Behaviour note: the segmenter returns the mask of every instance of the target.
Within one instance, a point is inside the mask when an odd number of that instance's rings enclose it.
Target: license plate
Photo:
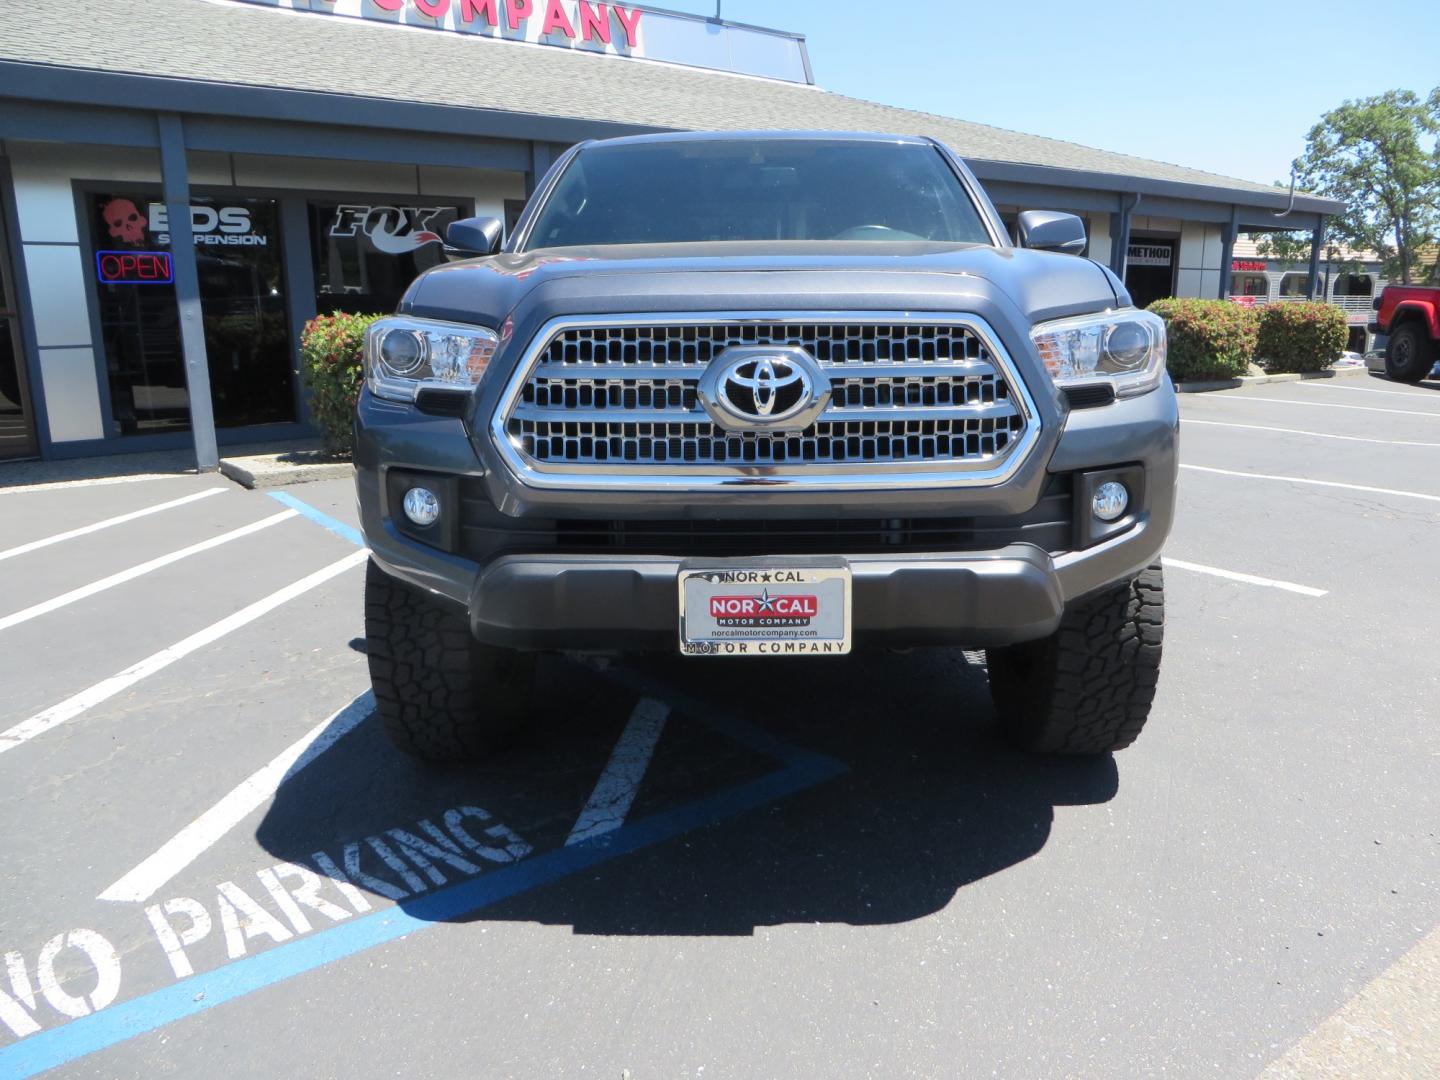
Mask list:
[[[749,565],[684,568],[679,573],[680,649],[685,656],[785,656],[849,654],[851,647],[851,573],[848,566],[803,566]]]

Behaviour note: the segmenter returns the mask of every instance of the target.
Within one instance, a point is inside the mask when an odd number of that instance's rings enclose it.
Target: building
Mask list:
[[[1325,246],[1313,286],[1307,265],[1262,253],[1256,237],[1241,234],[1234,244],[1231,266],[1230,299],[1252,306],[1303,300],[1313,297],[1341,308],[1346,313],[1349,330],[1348,349],[1362,354],[1376,347],[1375,334],[1368,329],[1375,319],[1374,299],[1389,282],[1385,274],[1384,261],[1378,253],[1329,244]],[[1440,250],[1423,247],[1418,254],[1419,269],[1433,268]]]
[[[80,6],[8,0],[0,24],[0,456],[65,457],[195,445],[202,466],[215,463],[216,446],[310,434],[295,350],[300,329],[317,311],[388,311],[416,271],[437,261],[445,223],[474,212],[515,219],[539,177],[564,148],[583,139],[661,130],[788,128],[889,131],[936,136],[966,157],[1007,220],[1024,208],[1063,209],[1086,217],[1092,256],[1121,272],[1139,304],[1166,295],[1225,296],[1235,236],[1246,229],[1319,229],[1338,204],[1196,170],[835,95],[816,87],[803,36],[630,5],[564,0],[89,0]],[[1319,278],[1317,243],[1306,280]]]

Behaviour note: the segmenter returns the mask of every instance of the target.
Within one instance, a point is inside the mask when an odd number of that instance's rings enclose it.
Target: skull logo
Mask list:
[[[137,206],[130,199],[116,198],[105,204],[101,211],[101,215],[109,229],[109,234],[112,238],[128,243],[137,244],[145,242],[144,230],[149,221],[140,212]]]

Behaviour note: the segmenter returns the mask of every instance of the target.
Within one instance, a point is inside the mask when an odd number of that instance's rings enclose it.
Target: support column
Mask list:
[[[158,119],[163,194],[169,226],[171,256],[192,431],[198,469],[203,472],[218,469],[218,451],[191,217],[189,182],[182,123],[178,114],[159,114]]]
[[[298,193],[284,195],[280,200],[280,215],[285,287],[289,322],[291,327],[290,352],[296,420],[305,424],[310,423],[309,395],[304,386],[299,355],[299,342],[304,325],[317,314],[315,276],[311,253],[309,213],[305,194]]]
[[[1121,195],[1117,224],[1112,216],[1112,251],[1110,267],[1123,282],[1127,263],[1133,213],[1141,198],[1141,194],[1137,193],[1130,196]]]
[[[533,195],[540,181],[548,170],[553,160],[550,144],[539,142],[531,142],[531,164],[525,175],[525,188],[527,201]]]
[[[1232,205],[1230,222],[1226,225],[1222,225],[1222,247],[1218,299],[1226,299],[1229,295],[1229,289],[1234,251],[1234,245],[1238,230],[1238,207]]]
[[[1318,285],[1320,254],[1324,242],[1325,230],[1325,216],[1317,215],[1315,228],[1313,233],[1307,281],[1307,299],[1315,300]]]

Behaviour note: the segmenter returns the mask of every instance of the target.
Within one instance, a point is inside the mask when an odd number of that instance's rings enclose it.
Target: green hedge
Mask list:
[[[1348,341],[1348,321],[1344,310],[1322,302],[1285,302],[1266,305],[1260,313],[1257,354],[1268,371],[1281,373],[1318,371],[1326,368],[1342,354]]]
[[[353,442],[353,417],[363,378],[363,346],[365,329],[381,315],[358,315],[337,312],[315,317],[303,329],[300,348],[304,384],[311,393],[310,414],[321,429],[327,449],[338,453],[351,451]]]
[[[1152,303],[1147,309],[1166,321],[1168,342],[1167,369],[1176,382],[1227,379],[1246,375],[1257,344],[1259,319],[1255,310],[1229,301],[1182,298],[1167,298]]]

